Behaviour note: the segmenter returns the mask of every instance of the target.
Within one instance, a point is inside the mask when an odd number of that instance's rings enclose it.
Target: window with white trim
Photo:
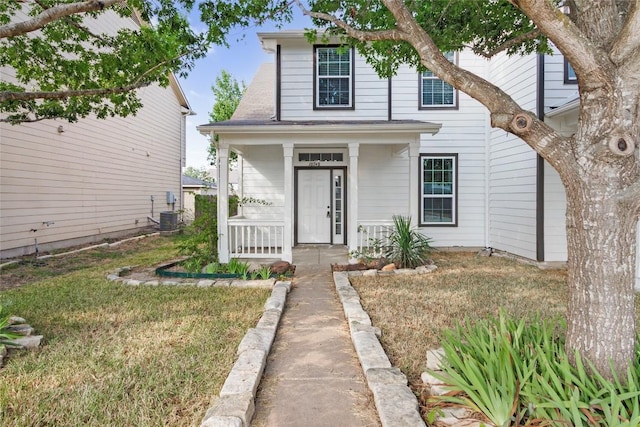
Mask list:
[[[318,109],[345,108],[353,108],[353,49],[336,46],[321,47],[317,46],[315,49],[315,69],[314,108]]]
[[[453,226],[457,225],[457,154],[420,154],[420,182],[421,188],[420,199],[420,226],[445,225]]]
[[[446,108],[457,107],[457,92],[452,86],[438,78],[430,71],[424,71],[420,77],[420,109],[437,108]],[[451,62],[456,63],[456,56],[455,52],[447,52],[443,55]]]

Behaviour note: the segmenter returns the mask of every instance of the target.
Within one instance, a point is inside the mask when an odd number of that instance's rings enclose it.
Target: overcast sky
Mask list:
[[[272,24],[235,32],[229,38],[231,47],[227,48],[217,46],[212,48],[206,58],[202,58],[190,73],[187,79],[180,79],[180,83],[192,109],[197,115],[187,117],[186,132],[186,164],[197,168],[210,166],[207,161],[207,153],[208,140],[195,129],[197,125],[209,123],[209,114],[215,101],[211,88],[222,70],[226,70],[239,82],[244,81],[248,86],[261,63],[274,61],[273,55],[267,53],[262,50],[257,36],[257,32],[273,31],[277,30]],[[292,22],[283,27],[283,29],[302,29],[311,27],[311,20],[298,13]]]

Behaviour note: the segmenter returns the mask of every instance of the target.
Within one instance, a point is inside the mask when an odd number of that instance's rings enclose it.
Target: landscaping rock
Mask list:
[[[243,426],[249,426],[255,410],[254,397],[252,393],[243,393],[239,394],[220,396],[208,410],[201,425],[202,427],[225,426],[229,424],[213,424],[218,420],[228,418],[237,418],[241,420]],[[214,418],[210,421],[208,420]]]
[[[437,268],[437,266],[433,264],[429,264],[431,265],[420,266],[415,269],[416,273],[419,274],[427,274],[432,272],[436,270]]]
[[[444,350],[441,348],[433,350],[428,350],[426,354],[426,370],[440,370],[442,365],[442,361],[444,358]]]
[[[414,269],[396,269],[395,272],[396,274],[403,275],[415,275],[419,273]]]
[[[11,325],[25,324],[26,322],[27,321],[23,318],[16,316],[10,316],[8,324]]]
[[[381,271],[388,272],[397,270],[396,269],[396,267],[394,263],[390,263],[381,268]]]
[[[445,384],[443,381],[437,378],[431,374],[427,372],[423,372],[421,375],[422,382],[426,385],[432,386],[435,385],[441,385]]]
[[[8,327],[7,328],[8,331],[24,336],[30,336],[34,331],[34,330],[30,325],[26,324],[20,324],[18,325],[12,325]]]
[[[365,270],[362,275],[366,277],[374,277],[378,275],[378,273],[377,269],[368,269],[370,270]]]
[[[200,287],[211,287],[215,282],[215,280],[201,280],[197,282],[197,286]]]
[[[212,416],[206,419],[201,425],[201,427],[245,427],[241,419],[237,417],[231,416]]]
[[[487,257],[491,256],[493,251],[492,248],[487,247],[477,252],[477,256]]]
[[[27,336],[8,341],[9,342],[19,348],[26,349],[34,349],[39,346],[43,336],[39,335],[30,335],[32,336]]]
[[[276,274],[278,275],[285,274],[288,272],[294,273],[295,269],[295,266],[286,261],[276,261],[270,265],[270,269],[272,274]]]

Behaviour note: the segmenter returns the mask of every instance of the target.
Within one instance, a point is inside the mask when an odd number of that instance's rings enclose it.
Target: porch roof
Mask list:
[[[211,123],[198,126],[197,130],[204,135],[217,134],[221,135],[230,134],[321,134],[331,133],[336,134],[417,134],[422,133],[435,134],[439,131],[441,124],[416,120],[357,120],[295,121],[255,120],[230,120],[226,121]]]

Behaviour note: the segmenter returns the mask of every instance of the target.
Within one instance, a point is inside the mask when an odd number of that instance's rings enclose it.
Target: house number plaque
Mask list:
[[[310,161],[308,165],[310,167],[317,167],[321,166],[321,162],[319,161]]]

